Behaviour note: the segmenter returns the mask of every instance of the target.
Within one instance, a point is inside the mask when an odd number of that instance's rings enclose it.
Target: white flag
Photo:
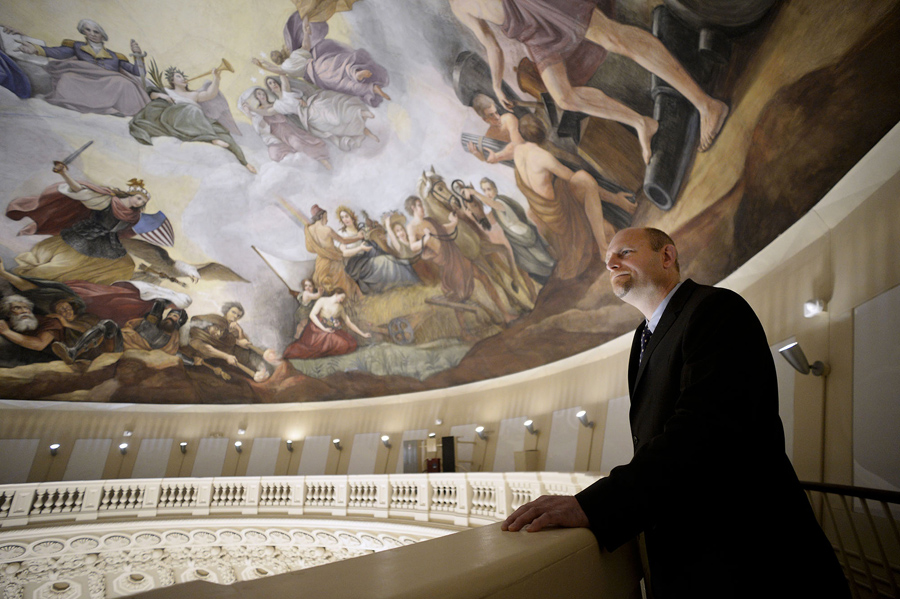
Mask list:
[[[311,278],[315,267],[315,259],[299,261],[285,259],[271,254],[260,249],[255,246],[251,246],[269,267],[273,271],[274,271],[290,290],[302,291],[301,281],[306,278]]]

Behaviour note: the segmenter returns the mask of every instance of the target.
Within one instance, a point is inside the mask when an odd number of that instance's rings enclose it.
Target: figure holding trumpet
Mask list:
[[[162,136],[175,137],[183,141],[197,141],[210,143],[228,149],[251,173],[256,173],[256,168],[248,164],[240,147],[231,135],[240,134],[233,120],[227,103],[218,91],[222,70],[234,72],[227,60],[222,59],[221,64],[205,74],[189,79],[176,66],[169,67],[163,74],[165,81],[164,86],[158,71],[151,72],[154,85],[148,85],[151,102],[134,117],[129,126],[130,134],[141,143],[152,146],[152,138]],[[189,81],[212,75],[212,81],[197,91],[189,88]]]

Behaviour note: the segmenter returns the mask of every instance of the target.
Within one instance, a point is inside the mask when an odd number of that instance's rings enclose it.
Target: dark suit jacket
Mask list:
[[[776,374],[764,330],[749,305],[737,293],[685,281],[671,299],[639,363],[641,325],[635,333],[629,367],[630,417],[635,453],[633,459],[576,496],[601,544],[611,550],[643,531],[646,539],[651,582],[656,599],[675,597],[811,597],[850,596],[833,551],[818,525],[785,453],[783,428],[779,417]]]

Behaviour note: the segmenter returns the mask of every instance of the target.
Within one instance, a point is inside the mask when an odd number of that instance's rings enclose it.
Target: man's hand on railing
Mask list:
[[[501,530],[516,532],[524,527],[529,532],[536,532],[548,526],[571,527],[589,527],[589,521],[574,496],[544,495],[533,501],[521,506],[502,523]]]

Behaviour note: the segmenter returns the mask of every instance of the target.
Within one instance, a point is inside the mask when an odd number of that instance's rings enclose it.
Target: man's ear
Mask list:
[[[677,251],[674,245],[670,244],[666,244],[662,249],[663,263],[664,268],[668,268],[673,267],[677,259]]]

